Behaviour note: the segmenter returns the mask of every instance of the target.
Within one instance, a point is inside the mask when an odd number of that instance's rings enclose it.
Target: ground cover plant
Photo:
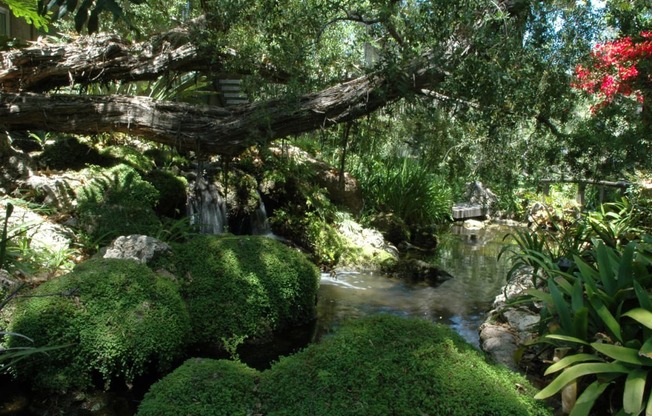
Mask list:
[[[188,306],[192,324],[189,340],[194,343],[215,345],[234,351],[238,344],[249,338],[257,338],[269,336],[276,330],[314,320],[319,276],[317,268],[302,254],[270,238],[257,236],[235,236],[229,235],[215,236],[203,235],[174,246],[173,269],[178,276],[182,277],[182,293]]]
[[[272,415],[378,415],[403,414],[460,415],[549,415],[549,411],[539,402],[533,399],[534,390],[524,378],[504,368],[488,364],[480,353],[465,342],[449,328],[421,320],[407,319],[386,314],[349,322],[334,335],[292,356],[282,358],[268,370],[256,372],[236,362],[192,359],[153,386],[142,402],[138,416],[184,414],[189,408],[196,416],[261,414]]]
[[[68,347],[29,357],[15,366],[15,375],[22,380],[29,380],[33,387],[51,391],[64,391],[72,389],[86,389],[92,387],[107,387],[116,379],[129,383],[148,370],[149,366],[168,371],[174,360],[181,356],[190,325],[188,315],[175,282],[168,278],[158,276],[145,265],[129,260],[107,259],[94,259],[80,264],[70,273],[44,283],[16,300],[8,330],[29,337],[35,345],[64,345]],[[33,345],[22,337],[11,337],[6,344],[10,349]]]

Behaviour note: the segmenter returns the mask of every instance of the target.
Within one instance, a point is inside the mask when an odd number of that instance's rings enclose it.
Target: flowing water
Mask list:
[[[425,284],[415,284],[371,273],[341,273],[334,276],[323,273],[319,293],[317,326],[313,341],[317,341],[324,335],[336,329],[343,320],[380,313],[385,313],[422,318],[449,325],[473,345],[479,346],[478,328],[484,320],[487,311],[491,309],[492,302],[503,286],[508,268],[504,260],[496,261],[503,244],[502,238],[510,231],[509,227],[501,225],[491,225],[481,230],[467,230],[460,226],[454,226],[451,233],[439,247],[437,256],[432,260],[455,277],[436,287],[431,287]]]

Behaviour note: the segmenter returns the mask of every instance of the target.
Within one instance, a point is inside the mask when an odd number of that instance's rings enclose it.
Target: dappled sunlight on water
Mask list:
[[[334,276],[323,274],[319,293],[317,326],[315,334],[316,341],[337,328],[343,320],[381,313],[388,313],[401,316],[418,317],[449,325],[474,346],[479,346],[478,329],[505,281],[507,266],[504,260],[496,261],[503,243],[503,237],[510,231],[509,227],[494,225],[481,230],[466,230],[454,227],[451,235],[446,237],[433,261],[455,277],[436,287],[406,282],[371,273],[341,273]]]

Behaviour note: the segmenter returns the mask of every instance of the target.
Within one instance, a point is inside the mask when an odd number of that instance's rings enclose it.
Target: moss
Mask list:
[[[102,150],[102,155],[115,160],[126,164],[136,169],[141,172],[146,172],[154,168],[155,164],[154,161],[140,150],[132,146],[124,145],[113,145],[115,146],[110,146]]]
[[[155,383],[146,395],[138,411],[138,416],[164,416],[191,415],[232,416],[254,414],[255,400],[256,371],[241,363],[223,360],[198,359],[194,358],[187,361],[163,382]]]
[[[19,377],[30,380],[35,387],[51,390],[84,389],[92,386],[94,377],[98,375],[107,387],[113,378],[122,378],[127,382],[144,373],[150,364],[155,364],[161,369],[168,369],[182,351],[189,326],[189,318],[176,283],[169,279],[158,277],[146,266],[130,260],[96,259],[81,263],[70,273],[45,283],[33,290],[30,296],[21,298],[16,305],[10,326],[11,331],[23,334],[34,340],[33,346],[64,345],[69,346],[42,354],[33,355],[20,363],[16,370]],[[22,338],[12,338],[9,347],[26,345]]]
[[[156,212],[160,215],[172,218],[179,217],[180,213],[185,215],[185,207],[187,198],[186,191],[188,184],[185,178],[177,176],[170,172],[162,170],[153,170],[145,175],[144,179],[148,182],[153,185],[158,192],[159,196],[155,208]]]
[[[257,373],[224,361],[198,360],[169,375],[153,386],[142,402],[140,415],[155,414],[149,409],[157,409],[161,415],[186,413],[198,416],[220,414],[214,409],[229,409],[234,397],[241,398],[242,407],[234,410],[232,414],[299,415],[406,415],[419,414],[442,415],[550,415],[549,411],[532,398],[534,390],[524,378],[504,368],[488,364],[480,353],[467,344],[449,328],[422,320],[407,319],[386,315],[367,318],[346,324],[335,335],[296,354],[282,359],[268,370]],[[193,412],[183,412],[184,406],[192,406]],[[230,378],[232,384],[225,385]]]
[[[319,277],[318,270],[301,254],[276,241],[265,237],[200,236],[175,247],[175,259],[178,275],[186,277],[183,289],[193,325],[192,341],[199,343],[216,344],[224,346],[225,342],[269,336],[275,330],[303,323],[314,318]]]
[[[541,415],[549,413],[532,399],[534,392],[526,380],[504,368],[488,364],[481,355],[449,328],[421,320],[412,320],[382,315],[351,323],[342,328],[337,335],[320,344],[312,346],[293,357],[284,358],[264,374],[260,400],[265,405],[262,413],[272,415],[316,414],[325,415],[376,415],[399,414],[466,415]]]
[[[78,213],[81,227],[90,235],[92,240],[100,244],[104,244],[121,235],[138,234],[154,235],[161,228],[161,224],[153,209],[158,199],[159,193],[152,184],[143,180],[139,174],[131,167],[124,165],[119,165],[109,169],[92,168],[91,173],[94,178],[89,184],[78,191]]]

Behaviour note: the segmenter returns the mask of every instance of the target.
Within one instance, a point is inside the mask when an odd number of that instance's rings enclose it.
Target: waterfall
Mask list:
[[[266,209],[262,198],[262,194],[258,193],[259,199],[259,203],[257,208],[252,214],[250,218],[251,228],[251,234],[256,235],[269,235],[273,234],[271,229],[267,215]]]
[[[203,177],[198,177],[191,189],[188,199],[188,214],[192,225],[198,225],[200,232],[204,234],[219,234],[223,232],[226,221],[226,211],[224,201],[216,185],[208,182]]]

